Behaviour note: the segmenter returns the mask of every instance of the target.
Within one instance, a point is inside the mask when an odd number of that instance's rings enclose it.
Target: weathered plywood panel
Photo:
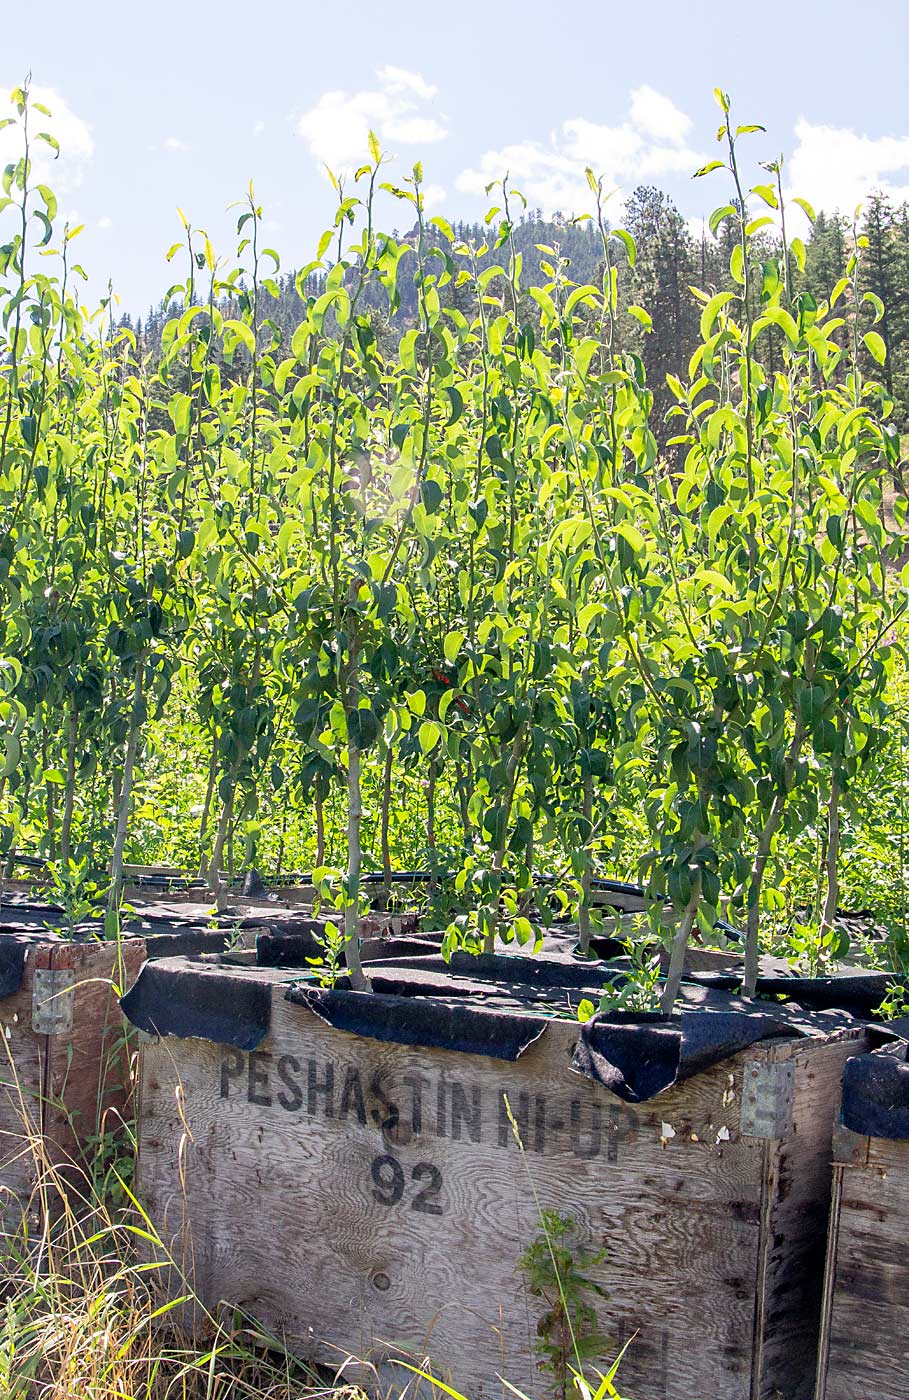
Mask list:
[[[33,1238],[41,1222],[42,1204],[55,1205],[53,1190],[42,1195],[35,1191],[45,1163],[55,1170],[66,1169],[74,1183],[104,1125],[127,1111],[131,1092],[130,1043],[117,999],[118,991],[134,979],[147,953],[142,939],[123,940],[119,945],[98,942],[66,943],[49,935],[24,934],[19,937],[26,956],[19,990],[0,1000],[0,1234],[17,1233],[25,1216]],[[61,973],[71,974],[72,990],[52,997],[54,1013],[60,1012],[58,1030],[48,1034],[39,1017],[48,987],[36,985],[36,974]]]
[[[856,1137],[852,1163],[837,1164],[836,1232],[828,1254],[825,1322],[817,1394],[818,1400],[862,1400],[865,1396],[891,1400],[909,1400],[909,1253],[907,1249],[907,1224],[909,1220],[909,1142]]]
[[[832,1126],[838,1117],[842,1074],[847,1059],[867,1048],[863,1031],[857,1030],[854,1035],[839,1037],[829,1042],[802,1042],[793,1053],[794,1085],[792,1128],[786,1137],[768,1144],[768,1216],[765,1236],[764,1277],[760,1293],[762,1343],[760,1366],[768,1398],[778,1393],[790,1400],[811,1396],[814,1387],[813,1344],[819,1332],[832,1179],[831,1154]],[[807,1364],[796,1377],[791,1371],[791,1357],[805,1352]]]
[[[32,1143],[40,1136],[43,1127],[46,1060],[46,1037],[35,1034],[32,1028],[32,1004],[35,967],[49,965],[49,948],[36,943],[30,949],[26,959],[22,984],[16,993],[0,1001],[0,1178],[0,1237],[10,1231],[18,1232],[25,1220],[32,1230],[40,1218],[35,1198],[36,1168]]]
[[[127,1113],[131,1090],[130,1054],[135,1042],[120,1011],[117,997],[134,981],[146,956],[146,942],[137,938],[114,944],[57,944],[53,949],[53,968],[73,972],[72,1028],[47,1038],[44,1133],[54,1160],[60,1165],[83,1164],[101,1133],[115,1131]]]
[[[254,1315],[302,1354],[336,1365],[349,1353],[376,1364],[398,1353],[432,1357],[435,1370],[475,1400],[503,1392],[497,1374],[530,1393],[541,1393],[533,1356],[540,1301],[528,1296],[518,1261],[539,1230],[539,1206],[575,1217],[586,1247],[608,1251],[595,1277],[606,1295],[597,1305],[598,1326],[619,1343],[634,1335],[622,1371],[622,1391],[640,1400],[770,1400],[784,1371],[787,1400],[810,1392],[815,1356],[805,1333],[761,1347],[766,1317],[755,1305],[762,1276],[770,1280],[769,1313],[776,1328],[799,1282],[787,1273],[772,1193],[786,1180],[796,1202],[784,1227],[794,1229],[811,1192],[794,1186],[790,1176],[823,1150],[822,1108],[813,1121],[806,1094],[794,1114],[805,1148],[786,1155],[740,1132],[739,1109],[745,1065],[792,1054],[795,1041],[754,1047],[643,1106],[629,1106],[568,1067],[578,1028],[558,1021],[513,1064],[451,1051],[411,1048],[344,1034],[283,999],[281,986],[274,989],[271,1033],[252,1055],[195,1040],[150,1041],[143,1049],[140,1175],[142,1196],[165,1241],[209,1309],[223,1300]],[[817,1245],[818,1211],[805,1225],[796,1253]],[[818,1093],[835,1074],[838,1051],[815,1077]],[[505,1110],[506,1091],[526,1150],[519,1151]],[[797,1042],[804,1064],[821,1047]],[[826,1188],[820,1169],[812,1178],[818,1191]]]

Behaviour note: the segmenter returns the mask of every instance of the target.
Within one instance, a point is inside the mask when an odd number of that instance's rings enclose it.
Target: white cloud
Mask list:
[[[645,84],[632,93],[630,116],[633,126],[658,141],[664,141],[679,145],[683,144],[691,128],[691,119],[667,97]]]
[[[424,101],[431,101],[437,94],[438,88],[428,83],[421,74],[391,65],[385,65],[377,70],[377,76],[388,93],[409,95]]]
[[[800,118],[795,128],[796,146],[784,169],[791,194],[806,198],[817,210],[838,211],[848,215],[873,192],[882,191],[898,203],[909,199],[909,137],[890,136],[871,138],[849,129],[814,124]]]
[[[173,152],[187,152],[191,149],[188,144],[180,138],[173,136],[168,136],[163,143],[164,149]]]
[[[113,220],[108,216],[103,216],[98,219],[96,227],[102,231],[109,231],[113,226]]]
[[[93,157],[95,146],[88,124],[74,113],[60,94],[51,88],[35,85],[30,88],[31,101],[47,107],[51,116],[32,111],[29,118],[32,165],[32,183],[47,183],[58,193],[66,193],[81,184],[85,168]],[[22,153],[22,132],[18,122],[0,132],[0,167],[18,159]],[[15,107],[2,97],[13,89],[0,87],[0,119],[17,115]],[[37,139],[37,132],[46,131],[56,139],[60,147],[60,157],[55,159],[52,147]]]
[[[447,192],[444,186],[431,183],[421,187],[421,191],[423,198],[424,209],[428,211],[437,210],[444,207],[447,199]]]
[[[368,159],[368,133],[373,130],[383,146],[389,143],[424,146],[444,139],[448,132],[438,117],[425,111],[426,104],[432,103],[437,91],[422,75],[392,66],[377,69],[377,88],[351,93],[339,89],[324,93],[315,105],[297,119],[296,130],[316,159],[337,171],[361,164]]]
[[[257,120],[254,124],[252,131],[254,136],[258,136],[265,132],[265,122],[262,120]]]
[[[687,143],[692,120],[667,97],[644,85],[632,91],[627,119],[615,127],[593,122],[581,117],[567,119],[547,143],[527,141],[485,152],[477,166],[460,172],[456,188],[470,194],[483,194],[486,185],[508,173],[511,183],[520,189],[531,205],[538,205],[547,212],[580,213],[590,209],[592,198],[584,171],[587,166],[604,179],[606,190],[632,187],[639,182],[674,174],[692,174],[704,157]]]

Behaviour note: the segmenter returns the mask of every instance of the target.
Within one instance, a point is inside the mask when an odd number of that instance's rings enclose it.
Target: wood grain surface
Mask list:
[[[117,993],[134,979],[147,953],[143,939],[123,940],[119,945],[91,942],[68,944],[52,936],[22,935],[27,950],[22,983],[17,993],[0,1001],[0,1231],[17,1234],[24,1218],[32,1238],[38,1233],[44,1209],[53,1210],[60,1198],[36,1190],[45,1163],[55,1175],[64,1174],[78,1200],[86,1163],[99,1133],[113,1126],[128,1110],[132,1082],[130,1057],[136,1047],[118,1007]],[[72,1028],[57,1034],[37,1033],[33,1027],[35,971],[70,969],[74,975]]]
[[[822,1353],[818,1373],[817,1400],[909,1400],[909,1258],[906,1243],[909,1214],[909,1142],[860,1137],[851,1133],[836,1167],[835,1230],[828,1253]]]
[[[195,1039],[149,1041],[143,1048],[140,1190],[170,1252],[212,1313],[223,1302],[247,1311],[301,1354],[338,1366],[349,1353],[377,1367],[381,1384],[408,1379],[392,1358],[431,1359],[436,1372],[474,1400],[507,1393],[499,1377],[537,1396],[551,1384],[536,1368],[535,1344],[542,1303],[529,1295],[518,1262],[539,1232],[539,1208],[554,1209],[577,1220],[580,1248],[607,1251],[594,1276],[605,1295],[596,1301],[598,1327],[619,1345],[630,1338],[620,1389],[638,1400],[799,1400],[812,1392],[819,1297],[804,1274],[822,1252],[829,1192],[830,1143],[839,1068],[857,1040],[785,1041],[755,1046],[644,1105],[631,1107],[569,1068],[578,1026],[559,1020],[513,1064],[453,1051],[407,1047],[344,1034],[286,1000],[273,981],[272,1031],[252,1055]],[[794,1056],[797,1084],[792,1133],[782,1145],[741,1135],[739,1109],[745,1064]],[[505,1094],[519,1124],[523,1150],[518,1147],[505,1110]]]

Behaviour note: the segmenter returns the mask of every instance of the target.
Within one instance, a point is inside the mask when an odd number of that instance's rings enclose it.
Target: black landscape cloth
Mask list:
[[[905,984],[890,973],[871,970],[851,969],[846,973],[816,977],[806,977],[797,975],[759,976],[756,986],[758,996],[782,996],[814,1009],[842,1009],[858,1016],[872,1016],[894,983]],[[742,972],[724,970],[695,972],[689,975],[688,980],[711,988],[734,991],[741,985]]]
[[[845,1067],[842,1092],[841,1123],[854,1133],[881,1138],[901,1140],[909,1139],[909,1045],[902,1041],[896,1045],[848,1060]]]
[[[446,1049],[513,1061],[552,1024],[554,1007],[566,1012],[569,987],[559,992],[550,983],[561,966],[536,959],[502,958],[508,969],[501,981],[484,983],[477,967],[446,974],[431,958],[366,970],[374,991],[360,994],[344,989],[322,990],[302,981],[289,984],[285,999],[308,1008],[338,1030],[388,1042]],[[824,1034],[855,1023],[846,1013],[804,1011],[799,1007],[762,1007],[710,989],[686,987],[682,1012],[667,1019],[657,1014],[610,1013],[596,1016],[580,1028],[571,1068],[599,1082],[627,1102],[643,1102],[753,1044],[769,1038]],[[591,977],[607,971],[587,966]],[[521,971],[527,971],[528,981],[518,981]]]
[[[795,1023],[763,1012],[744,1009],[727,1010],[704,1006],[670,1017],[606,1013],[596,1015],[581,1027],[579,1040],[572,1060],[573,1070],[598,1081],[627,1103],[644,1102],[757,1042],[799,1033]]]
[[[28,940],[11,936],[0,936],[0,998],[5,998],[15,994],[20,988],[23,980]]]
[[[446,986],[443,995],[456,994],[456,983],[462,980],[472,985],[481,984],[491,993],[503,993],[507,988],[601,991],[613,984],[625,980],[624,969],[573,958],[568,945],[562,953],[551,947],[539,955],[453,953],[447,963],[440,953],[420,950],[420,956],[406,956],[406,964],[397,962],[404,952],[391,943],[389,959],[374,959],[367,972],[374,985],[380,975],[400,976],[413,983],[415,992],[421,990],[419,983],[427,981],[426,974],[433,974]]]
[[[449,1049],[513,1062],[542,1034],[548,1023],[547,1017],[517,1014],[504,1010],[466,1004],[452,1005],[432,997],[402,996],[322,989],[295,982],[285,993],[287,1000],[306,1007],[334,1028],[373,1039],[400,1044]]]
[[[248,1051],[255,1049],[267,1034],[270,1022],[271,987],[268,983],[226,974],[216,966],[187,962],[185,966],[176,967],[147,962],[143,966],[136,981],[120,1003],[123,1012],[136,1027],[154,1035],[172,1035],[183,1038],[198,1038]]]
[[[324,921],[310,920],[300,920],[300,925],[289,930],[282,928],[264,931],[257,934],[255,942],[257,965],[267,967],[304,967],[309,959],[324,959],[325,951],[324,939],[325,927]]]

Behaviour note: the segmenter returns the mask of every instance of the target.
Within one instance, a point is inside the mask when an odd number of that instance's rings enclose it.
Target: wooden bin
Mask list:
[[[115,1128],[133,1093],[128,1028],[118,1007],[118,993],[134,980],[146,958],[182,950],[223,949],[226,935],[149,908],[134,922],[144,933],[107,943],[93,937],[68,942],[45,926],[53,917],[53,908],[26,902],[0,907],[0,1204],[0,1235],[18,1235],[25,1223],[33,1238],[45,1205],[60,1202],[53,1188],[43,1196],[35,1189],[47,1165],[54,1169],[59,1185],[69,1180],[76,1188],[101,1133]]]
[[[909,1117],[909,1064],[905,1063],[907,1047],[903,1042],[898,1050],[869,1054],[849,1063],[844,1079],[843,1118],[834,1135],[833,1191],[816,1396],[824,1400],[909,1400]]]
[[[590,1276],[604,1291],[595,1299],[597,1328],[620,1344],[633,1337],[620,1371],[620,1392],[642,1400],[799,1400],[812,1395],[830,1183],[831,1133],[844,1062],[867,1047],[863,1028],[850,1026],[761,1040],[643,1103],[628,1103],[570,1066],[580,1033],[576,1020],[546,1018],[547,1007],[577,1005],[589,967],[568,969],[564,991],[547,987],[543,1015],[510,1061],[481,1024],[488,1003],[465,978],[433,1001],[441,1042],[481,1002],[460,1049],[416,1043],[406,1026],[415,997],[329,992],[335,1022],[287,999],[287,970],[198,966],[175,958],[146,967],[123,1008],[152,1038],[143,1037],[140,1112],[140,1194],[176,1267],[171,1288],[183,1292],[186,1278],[208,1311],[224,1302],[251,1315],[303,1357],[339,1367],[348,1355],[376,1367],[379,1387],[414,1379],[393,1358],[426,1363],[472,1400],[503,1394],[500,1376],[532,1395],[552,1385],[537,1369],[537,1326],[547,1305],[529,1293],[519,1261],[540,1232],[538,1205],[574,1219],[583,1251],[606,1251]],[[372,1035],[350,1033],[367,1001],[376,1027]],[[506,1095],[519,1128],[523,1153],[509,1123]],[[204,1331],[203,1312],[183,1322]]]

